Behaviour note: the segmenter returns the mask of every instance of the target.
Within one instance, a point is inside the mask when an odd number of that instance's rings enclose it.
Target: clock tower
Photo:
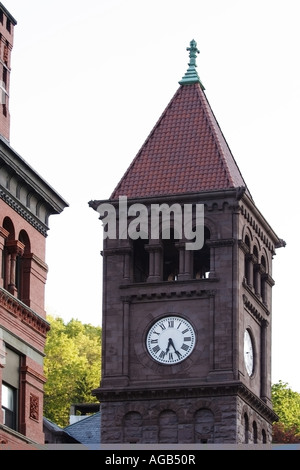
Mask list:
[[[271,395],[271,338],[272,260],[276,249],[285,245],[269,225],[255,204],[206,97],[205,90],[196,70],[197,44],[193,39],[189,47],[189,64],[176,92],[108,200],[94,200],[89,202],[90,207],[99,212],[104,228],[103,265],[103,333],[102,374],[100,387],[93,391],[101,403],[101,443],[211,443],[226,444],[249,443],[271,443],[272,423],[278,418],[272,410]]]

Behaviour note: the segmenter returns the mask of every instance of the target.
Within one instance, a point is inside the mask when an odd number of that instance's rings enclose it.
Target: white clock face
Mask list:
[[[150,329],[147,335],[146,343],[147,349],[152,358],[156,361],[163,364],[175,364],[181,362],[189,356],[193,350],[195,345],[195,332],[191,324],[186,320],[177,316],[168,316],[157,321]]]
[[[245,330],[244,337],[244,359],[247,372],[250,377],[253,373],[254,367],[254,356],[253,345],[252,341],[251,336],[248,330]]]

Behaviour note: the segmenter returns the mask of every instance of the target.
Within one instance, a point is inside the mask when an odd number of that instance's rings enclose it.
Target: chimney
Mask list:
[[[10,124],[9,101],[10,83],[11,61],[11,53],[13,46],[14,27],[17,23],[16,21],[0,1],[0,134],[8,143],[10,139]]]

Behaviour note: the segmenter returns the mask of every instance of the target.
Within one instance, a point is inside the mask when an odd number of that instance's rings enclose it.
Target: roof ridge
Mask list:
[[[92,418],[95,418],[95,415],[97,415],[101,414],[101,411],[98,411],[94,413],[88,415],[82,416],[82,419],[68,425],[64,428],[62,429],[67,432],[68,429],[74,427],[74,426],[78,426],[82,423],[87,421],[88,420]]]

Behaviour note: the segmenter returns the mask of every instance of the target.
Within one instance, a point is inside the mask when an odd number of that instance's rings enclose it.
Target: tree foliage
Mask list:
[[[291,390],[288,384],[280,381],[272,386],[272,397],[273,409],[279,418],[278,422],[273,424],[273,442],[282,443],[295,443],[300,442],[300,393]]]
[[[55,318],[48,315],[47,320],[50,324],[50,330],[47,336],[45,349],[44,372],[47,380],[44,389],[45,393],[44,398],[44,416],[59,426],[64,427],[69,424],[69,416],[71,404],[78,403],[87,403],[98,402],[97,398],[92,395],[92,390],[99,387],[100,381],[101,355],[101,343],[102,331],[101,327],[95,327],[89,324],[83,324],[79,321],[74,319],[65,324],[61,318]]]

